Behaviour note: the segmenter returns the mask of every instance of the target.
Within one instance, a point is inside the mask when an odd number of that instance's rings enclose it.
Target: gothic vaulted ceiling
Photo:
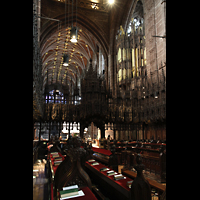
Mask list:
[[[100,0],[86,1],[77,0],[77,11],[76,8],[76,0],[73,1],[73,13],[72,10],[72,0],[66,0],[66,6],[65,4],[65,0],[43,0],[41,6],[41,27],[40,40],[41,44],[40,47],[42,59],[42,74],[44,78],[43,83],[43,90],[46,85],[55,85],[56,83],[60,85],[70,85],[70,83],[76,84],[77,78],[79,79],[83,77],[89,64],[90,57],[93,59],[93,64],[97,66],[99,50],[101,49],[102,54],[107,58],[108,42],[108,5],[100,3]],[[78,42],[74,43],[70,42],[70,30],[72,25],[78,27]],[[63,57],[64,53],[69,55],[69,66],[63,66]]]
[[[105,60],[105,65],[107,67],[109,47],[111,43],[113,45],[114,31],[116,25],[118,30],[120,23],[125,17],[130,6],[131,1],[127,0],[115,0],[115,3],[111,7],[108,0],[41,0],[41,12],[39,13],[40,17],[40,48],[42,60],[43,91],[46,85],[53,85],[57,84],[65,86],[75,84],[77,80],[79,81],[84,75],[89,64],[90,57],[93,61],[93,65],[98,67],[99,61],[99,53],[100,51]],[[70,42],[70,29],[72,25],[78,27],[78,43],[74,43]],[[63,55],[64,53],[69,55],[69,66],[63,66]],[[76,8],[76,1],[77,3],[77,11]],[[73,4],[73,11],[72,8],[72,2]]]

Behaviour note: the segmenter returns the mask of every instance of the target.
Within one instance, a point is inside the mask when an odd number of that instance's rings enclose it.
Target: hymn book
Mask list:
[[[94,159],[90,159],[90,160],[87,161],[89,162],[94,162],[95,160]]]
[[[58,160],[63,158],[59,156],[59,157],[54,158],[54,160]]]
[[[78,195],[78,185],[73,185],[75,186],[64,187],[63,189],[65,190],[60,191],[60,196],[61,198],[66,197],[77,195]]]
[[[73,185],[71,186],[63,187],[63,190],[66,190],[78,188],[78,185]]]
[[[60,165],[61,162],[57,163],[54,163],[54,166],[56,166]]]
[[[61,157],[58,155],[60,154],[55,154],[51,156],[54,158]]]
[[[56,166],[61,165],[59,164],[63,161],[56,161],[55,163],[54,161],[54,166]]]
[[[58,152],[51,152],[52,155],[58,154]]]
[[[62,157],[58,157],[54,159],[54,162],[61,161],[62,161]]]
[[[91,164],[92,166],[97,165],[99,165],[99,163],[97,162],[95,162]]]
[[[110,169],[108,168],[104,168],[106,167],[102,168],[101,167],[100,171],[106,171]]]
[[[68,189],[68,192],[73,190],[77,190],[78,191],[78,193],[74,194],[76,193],[74,191],[72,195],[72,192],[67,194],[71,194],[69,196],[61,197],[61,196],[60,194],[61,199],[60,197],[60,200],[68,199],[76,197],[84,196],[85,195],[83,191],[81,189],[79,192],[78,190],[79,189],[78,185],[73,185],[71,186],[63,187],[63,190],[62,192],[60,191],[62,193],[65,193],[63,191],[67,191]]]
[[[60,200],[64,200],[73,198],[78,197],[85,196],[84,192],[82,190],[78,191],[78,194],[76,195],[71,196],[67,197],[60,198]]]
[[[72,189],[60,191],[60,196],[61,198],[66,197],[77,195],[78,195],[78,188],[73,188],[75,189]]]
[[[124,179],[124,176],[121,174],[117,175],[114,175],[114,178],[115,180],[119,180]]]
[[[116,173],[112,170],[110,171],[108,171],[107,174],[109,176],[114,175]]]

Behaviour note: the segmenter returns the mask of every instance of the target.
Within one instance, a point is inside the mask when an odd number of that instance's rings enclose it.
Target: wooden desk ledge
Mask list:
[[[96,162],[96,160],[91,162],[86,161],[85,167],[86,166],[88,168],[93,170],[94,171],[98,172],[98,175],[102,177],[102,178],[105,177],[107,181],[108,180],[109,182],[109,180],[113,183],[117,185],[118,187],[122,187],[123,188],[127,191],[130,191],[130,187],[129,189],[127,185],[126,186],[127,181],[132,181],[132,179],[128,177],[125,176],[125,178],[120,180],[114,180],[114,175],[108,176],[107,177],[107,172],[105,171],[100,171],[101,168],[110,168],[100,163],[98,164],[100,165],[96,165],[92,166],[92,163],[95,162]],[[115,172],[118,174],[121,174],[117,172]],[[112,170],[111,168],[110,170]]]

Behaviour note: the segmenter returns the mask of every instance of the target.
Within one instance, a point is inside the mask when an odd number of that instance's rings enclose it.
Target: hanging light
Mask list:
[[[113,4],[114,2],[114,0],[108,0],[109,5],[110,4]]]
[[[76,1],[76,26],[73,26],[73,13],[72,16],[72,27],[70,33],[70,40],[72,43],[76,43],[77,41],[77,34],[78,36],[77,31],[77,0]],[[72,14],[73,12],[73,0],[72,1]]]
[[[70,38],[72,38],[70,40],[71,42],[76,43],[77,41],[77,27],[72,27],[70,34]]]
[[[68,66],[69,59],[69,55],[68,54],[64,54],[63,57],[63,66]]]
[[[158,98],[158,96],[159,92],[155,92],[155,94],[154,98]]]
[[[63,58],[63,66],[68,66],[69,58],[68,52],[66,55],[64,51]],[[66,0],[65,1],[65,31],[66,29]],[[66,47],[65,46],[65,48],[66,48]]]

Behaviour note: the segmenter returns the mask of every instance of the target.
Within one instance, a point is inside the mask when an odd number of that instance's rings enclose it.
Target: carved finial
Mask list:
[[[80,149],[81,143],[81,138],[79,137],[72,137],[72,140],[71,138],[70,144],[71,148],[68,149],[67,153],[70,154],[71,154],[71,158],[73,162],[75,162],[82,157],[86,155],[86,153],[85,149],[81,148]]]
[[[86,151],[86,160],[92,159],[93,157],[94,150],[93,152],[92,148],[92,144],[91,143],[90,144],[88,140],[86,144],[85,142],[85,147],[84,148]]]
[[[136,158],[136,161],[138,165],[142,164],[142,162],[141,155],[139,153]]]
[[[136,158],[137,165],[134,166],[134,167],[137,172],[137,176],[143,176],[142,170],[143,171],[145,167],[143,163],[142,165],[142,161],[141,154],[138,154]]]
[[[140,154],[138,154],[136,158],[137,165],[134,166],[137,172],[137,176],[134,180],[131,186],[131,200],[151,200],[151,190],[150,186],[148,182],[144,177],[142,172],[144,169],[144,164],[142,164],[142,159]]]
[[[114,171],[118,171],[118,161],[116,153],[115,155],[116,146],[114,145],[113,144],[110,150],[112,154],[110,156],[109,160],[108,165],[110,168],[116,170]]]
[[[110,150],[113,155],[114,155],[116,150],[116,146],[114,145],[112,145]]]

